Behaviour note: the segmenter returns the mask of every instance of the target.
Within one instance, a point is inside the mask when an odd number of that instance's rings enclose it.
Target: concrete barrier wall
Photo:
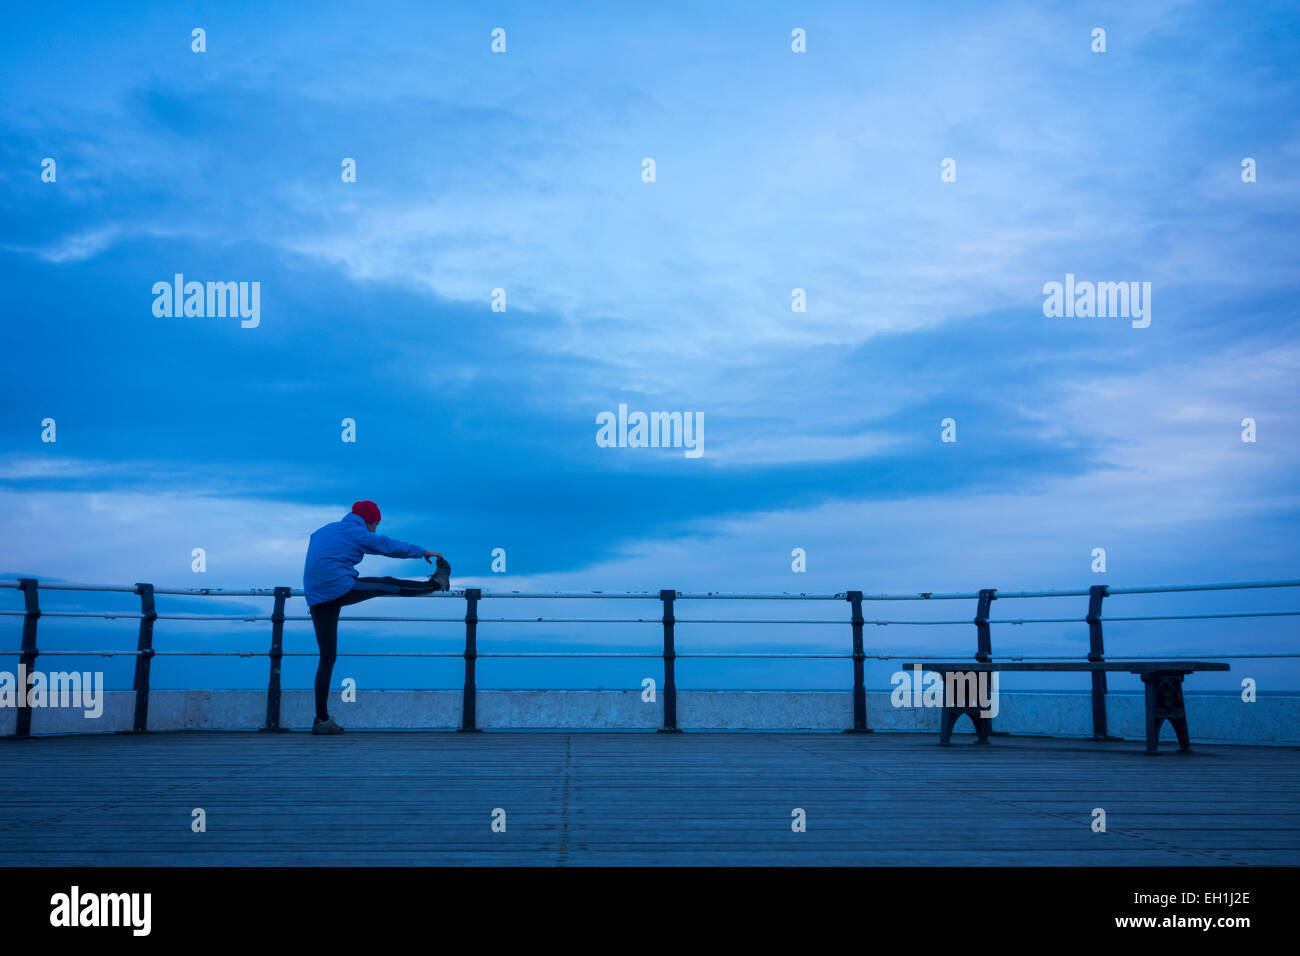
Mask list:
[[[663,725],[662,693],[655,703],[642,702],[640,690],[478,690],[477,724],[483,730],[655,730]],[[852,726],[852,698],[849,692],[809,691],[678,691],[678,727],[688,731],[841,731]],[[1187,695],[1185,701],[1194,742],[1300,746],[1300,696],[1264,697],[1248,705],[1235,696]],[[455,729],[461,725],[461,690],[362,690],[354,703],[333,702],[331,711],[345,728],[356,730]],[[259,690],[159,691],[150,694],[149,730],[256,730],[265,725],[266,693]],[[1091,736],[1091,702],[1088,693],[1002,693],[994,730],[1008,733],[1068,737]],[[125,691],[105,692],[103,710],[99,718],[87,718],[80,709],[34,708],[32,734],[130,731],[133,723],[135,694]],[[894,708],[888,691],[867,693],[868,725],[876,731],[938,733],[939,711],[933,708]],[[1144,738],[1143,695],[1112,693],[1106,698],[1109,733],[1129,739]],[[282,699],[281,726],[298,730],[311,729],[314,698],[309,690],[285,690]],[[16,709],[0,707],[0,736],[14,734]],[[1161,739],[1176,739],[1167,723]],[[970,723],[962,719],[957,731],[970,732]]]

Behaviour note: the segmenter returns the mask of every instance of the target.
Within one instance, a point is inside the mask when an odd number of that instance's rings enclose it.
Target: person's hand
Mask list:
[[[442,558],[443,556],[436,552],[426,550],[424,553],[424,558],[427,563],[433,563],[430,559],[431,557],[438,558]]]

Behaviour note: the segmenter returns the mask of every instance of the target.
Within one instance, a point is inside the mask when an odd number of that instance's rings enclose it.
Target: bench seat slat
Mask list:
[[[1106,671],[1141,673],[1156,671],[1230,671],[1230,665],[1224,662],[1182,661],[1089,662],[1085,661],[1038,662],[996,662],[988,663],[972,661],[921,662],[906,662],[902,666],[909,669],[918,666],[923,670],[939,672],[964,671],[1075,671],[1083,672]]]

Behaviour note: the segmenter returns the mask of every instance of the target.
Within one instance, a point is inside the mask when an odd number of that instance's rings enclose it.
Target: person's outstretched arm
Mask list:
[[[398,558],[423,558],[430,563],[430,556],[440,557],[438,553],[427,550],[420,546],[395,539],[376,533],[367,532],[361,539],[361,547],[366,553],[377,554]]]

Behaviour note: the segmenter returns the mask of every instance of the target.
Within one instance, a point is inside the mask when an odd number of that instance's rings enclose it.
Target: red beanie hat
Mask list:
[[[368,523],[378,523],[381,519],[380,510],[374,501],[365,500],[354,503],[351,512],[360,516]]]

